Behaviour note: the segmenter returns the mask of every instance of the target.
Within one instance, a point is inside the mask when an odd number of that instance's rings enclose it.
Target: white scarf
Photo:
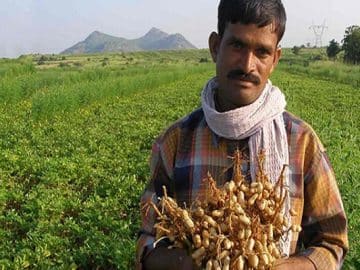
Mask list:
[[[249,105],[225,112],[218,112],[215,107],[214,95],[218,85],[216,77],[207,83],[202,92],[202,108],[204,112],[207,124],[213,132],[222,137],[233,140],[239,140],[249,138],[250,168],[252,181],[256,178],[257,158],[260,151],[265,150],[265,157],[264,168],[265,172],[269,177],[271,182],[275,183],[279,177],[284,164],[289,164],[289,154],[286,130],[283,115],[286,105],[285,97],[279,88],[272,85],[269,80],[260,96],[256,101]],[[289,257],[290,248],[291,230],[286,240],[280,240],[280,247],[283,254]],[[284,209],[283,213],[289,218],[290,202],[290,196],[287,196],[284,205]],[[284,185],[289,187],[289,176],[287,171],[284,176]]]

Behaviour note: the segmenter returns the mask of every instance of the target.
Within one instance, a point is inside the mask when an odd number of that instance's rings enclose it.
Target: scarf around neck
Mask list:
[[[219,136],[227,139],[236,140],[248,139],[250,159],[250,166],[251,178],[254,182],[256,178],[256,172],[258,165],[257,159],[258,155],[261,151],[265,151],[264,169],[271,182],[275,183],[279,177],[284,165],[289,163],[289,154],[287,138],[283,116],[286,105],[285,97],[278,87],[273,86],[269,80],[261,94],[256,101],[249,105],[225,112],[218,112],[215,107],[215,92],[218,88],[217,78],[215,77],[208,81],[203,90],[201,96],[202,107],[207,124],[212,131]],[[280,239],[280,248],[284,256],[289,256],[290,248],[291,230],[285,240]],[[290,218],[290,195],[285,200],[283,212],[286,217]],[[284,185],[289,187],[289,175],[285,171],[284,178]]]

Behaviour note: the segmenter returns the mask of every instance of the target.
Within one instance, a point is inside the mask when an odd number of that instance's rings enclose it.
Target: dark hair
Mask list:
[[[218,32],[221,38],[223,35],[226,27],[228,23],[235,23],[239,22],[243,24],[255,24],[259,27],[263,27],[272,23],[273,21],[275,24],[275,31],[278,37],[278,43],[281,39],[285,31],[286,15],[284,7],[281,0],[221,0],[218,9]]]

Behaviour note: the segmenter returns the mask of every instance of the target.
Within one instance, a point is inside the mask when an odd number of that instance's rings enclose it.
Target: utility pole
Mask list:
[[[322,25],[316,25],[314,24],[309,27],[309,29],[312,29],[315,35],[315,47],[322,47],[322,37],[324,33],[325,29],[329,28],[325,25],[325,19]]]

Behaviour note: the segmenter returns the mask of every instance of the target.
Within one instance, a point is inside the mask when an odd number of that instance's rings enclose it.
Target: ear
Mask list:
[[[213,60],[216,64],[218,52],[219,51],[220,41],[221,40],[219,36],[216,32],[212,32],[209,37],[209,42],[208,40],[210,52]]]
[[[279,61],[281,57],[282,51],[281,47],[277,47],[275,53],[273,61],[273,64],[270,71],[272,73],[277,65],[278,65]]]

